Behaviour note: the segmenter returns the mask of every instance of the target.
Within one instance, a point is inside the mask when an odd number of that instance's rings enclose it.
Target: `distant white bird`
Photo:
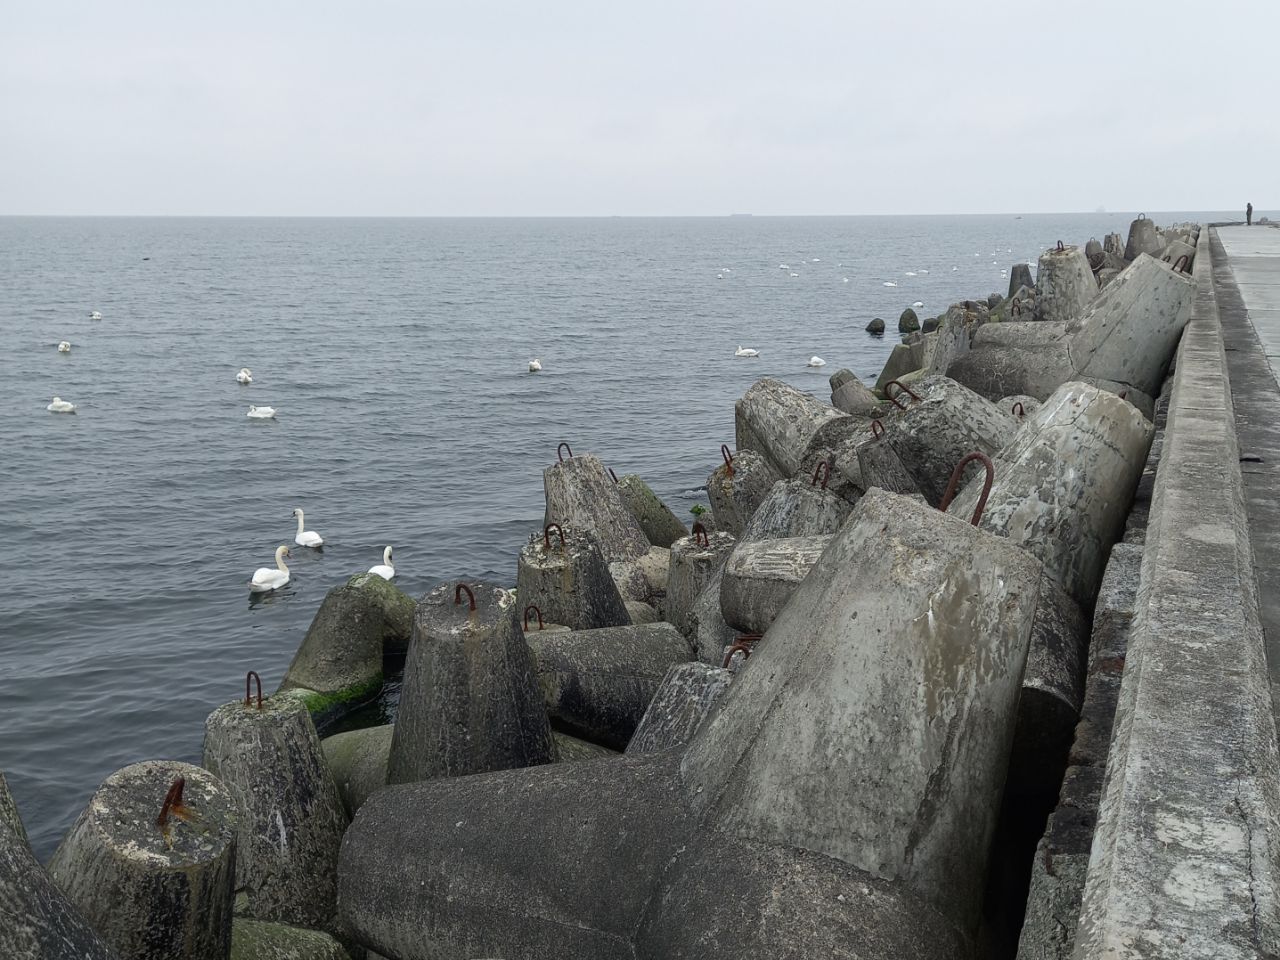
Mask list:
[[[958,271],[958,267],[954,266],[950,269],[952,269],[952,272],[954,272]]]
[[[912,305],[913,308],[919,308],[924,306],[924,303],[921,301],[915,301]]]
[[[786,270],[791,270],[790,266],[784,263],[779,264],[779,269]]]
[[[816,263],[821,262],[820,258],[812,258],[812,262]]]
[[[300,508],[295,508],[292,512],[293,516],[297,518],[297,529],[295,537],[295,543],[301,546],[316,548],[323,546],[324,541],[320,535],[314,531],[308,531],[304,529],[304,511]]]
[[[247,385],[253,382],[251,370],[248,368],[241,368],[236,375],[237,382],[243,385]]]
[[[808,360],[807,366],[812,367],[820,367],[825,365],[826,361],[819,356],[815,355]]]
[[[843,283],[849,283],[850,281],[848,277],[843,277],[842,280]]]
[[[276,568],[266,567],[258,568],[254,573],[248,585],[250,592],[268,592],[284,586],[290,581],[290,573],[282,558],[290,556],[290,551],[285,545],[277,546],[275,553]]]
[[[276,411],[273,407],[267,406],[258,407],[251,404],[246,417],[256,419],[271,419],[276,417]]]
[[[914,272],[909,271],[905,273],[905,276],[909,277],[913,277],[916,276],[916,272]]]
[[[529,372],[538,372],[542,370],[542,365],[539,359],[535,358],[530,360],[528,366]]]
[[[57,347],[58,352],[63,353],[69,353],[71,349],[71,345],[69,341],[60,341]]]
[[[793,272],[789,273],[790,277],[795,278],[799,276],[799,274],[795,272]]]
[[[102,320],[102,314],[95,310],[90,312],[89,317],[92,320]]]
[[[396,575],[392,557],[392,547],[388,545],[384,548],[383,560],[382,564],[371,567],[368,572],[379,576],[386,580],[392,580]]]
[[[47,411],[55,413],[75,413],[77,408],[75,404],[62,400],[59,396],[54,396],[52,402],[46,407]]]
[[[885,281],[882,285],[886,287],[896,287],[899,285],[895,282],[891,281]]]
[[[922,275],[927,275],[930,271],[927,269],[920,269],[919,268],[918,273]]]
[[[725,279],[723,273],[718,273],[717,275],[717,279],[721,280]]]
[[[756,357],[759,355],[757,350],[749,348],[743,348],[740,344],[735,351],[735,357]]]

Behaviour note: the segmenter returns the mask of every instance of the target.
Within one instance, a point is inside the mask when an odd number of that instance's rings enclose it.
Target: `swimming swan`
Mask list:
[[[76,405],[67,401],[62,400],[59,396],[55,396],[50,404],[46,406],[47,411],[55,413],[76,413]]]
[[[814,355],[809,360],[807,364],[810,367],[820,367],[825,365],[826,361],[822,358],[820,356]]]
[[[395,577],[396,572],[392,563],[392,547],[388,545],[384,548],[383,560],[382,564],[371,567],[368,572],[379,576],[386,580],[391,580]]]
[[[282,544],[275,551],[276,568],[267,567],[257,568],[248,584],[250,592],[268,592],[284,586],[290,581],[290,573],[282,558],[290,556],[290,550]]]
[[[90,312],[89,317],[92,320],[102,320],[102,314],[96,310]]]
[[[250,405],[247,417],[257,419],[268,419],[275,418],[276,412],[274,408],[269,406],[257,407],[259,406]]]
[[[735,351],[735,357],[756,357],[759,355],[757,350],[749,348],[743,348],[740,344]]]
[[[535,358],[535,359],[530,360],[528,366],[529,372],[538,372],[542,370],[542,365],[539,359]]]
[[[236,379],[239,384],[246,385],[252,383],[252,379],[251,370],[248,368],[241,368],[236,375]]]
[[[71,343],[67,341],[60,341],[57,347],[58,352],[63,353],[69,353],[71,349]]]
[[[304,529],[304,511],[300,508],[295,508],[291,514],[297,518],[298,524],[295,539],[296,544],[307,547],[322,547],[324,542],[321,536],[314,531],[308,531]]]

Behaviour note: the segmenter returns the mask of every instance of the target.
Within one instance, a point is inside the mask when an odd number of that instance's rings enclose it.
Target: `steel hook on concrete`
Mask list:
[[[476,609],[476,603],[474,595],[470,587],[463,583],[458,583],[455,589],[455,595],[454,604],[457,605],[461,603],[461,594],[465,591],[469,600],[469,610],[474,612]]]
[[[529,617],[531,611],[535,613],[537,617],[539,631],[544,630],[544,623],[542,614],[539,607],[531,604],[524,609],[523,616],[523,629],[527,632],[529,628]]]
[[[1057,241],[1056,252],[1065,252],[1065,246],[1062,240]]]
[[[1021,418],[1025,416],[1025,409],[1022,401],[1016,401],[1012,404],[1011,413]]]
[[[731,477],[734,475],[733,456],[726,444],[721,444],[721,448],[722,457],[726,466],[727,475]]]
[[[561,453],[562,450],[567,451],[570,459],[573,458],[572,450],[567,442],[560,442],[557,448],[557,454],[558,462],[563,462],[563,457]]]
[[[898,380],[894,379],[886,383],[884,390],[885,397],[899,409],[905,411],[907,408],[897,401],[897,397],[889,395],[889,388],[896,385],[900,391],[899,396],[904,392],[914,400],[919,402],[921,398]]]
[[[811,481],[811,486],[817,486],[819,475],[822,474],[821,488],[826,491],[831,474],[830,463],[826,460],[822,460],[816,466]]]
[[[619,479],[613,469],[609,466],[608,471],[612,479],[615,484],[619,483]]]
[[[871,423],[870,427],[873,438],[878,439],[884,435],[885,429],[879,419],[874,419]]]
[[[972,452],[961,459],[954,469],[939,507],[942,512],[946,512],[954,497],[965,466],[969,463],[976,460],[983,464],[986,470],[986,476],[982,491],[970,521],[976,527],[979,523],[989,495],[994,478],[994,467],[990,458],[982,452]]]
[[[751,656],[751,648],[745,643],[738,641],[728,648],[722,663],[722,668],[728,668],[735,652],[742,652],[745,659]]]
[[[704,547],[709,547],[709,537],[706,528],[701,522],[695,522],[692,527],[691,533],[695,541],[695,545]]]
[[[561,526],[555,522],[550,522],[544,528],[544,549],[550,549],[550,531],[554,528],[558,534],[561,546],[565,546],[565,537]]]
[[[259,675],[254,671],[251,670],[247,672],[245,680],[245,696],[243,702],[245,706],[251,706],[252,704],[250,693],[251,685],[251,681],[256,682],[257,704],[257,708],[261,711],[263,704],[262,683]]]
[[[181,817],[186,812],[183,803],[183,794],[186,780],[182,777],[178,777],[171,785],[165,797],[159,814],[156,821],[156,825],[162,828],[166,827],[170,814]]]
[[[1189,272],[1189,267],[1190,261],[1188,255],[1182,254],[1174,264],[1173,271],[1181,273]]]

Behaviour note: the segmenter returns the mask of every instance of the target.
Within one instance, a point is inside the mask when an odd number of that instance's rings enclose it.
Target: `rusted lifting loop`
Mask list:
[[[727,475],[731,477],[734,475],[733,456],[726,444],[721,444],[721,448],[722,457],[726,466]]]
[[[169,788],[156,821],[158,827],[164,828],[168,821],[170,814],[185,819],[186,810],[183,804],[183,795],[185,784],[185,778],[179,776]]]
[[[1096,273],[1101,270],[1105,263],[1105,251],[1094,255],[1089,258],[1090,267],[1092,272]]]
[[[994,478],[994,467],[991,460],[986,454],[979,452],[973,452],[962,458],[954,469],[939,508],[942,512],[946,512],[954,497],[965,466],[972,461],[979,461],[985,466],[986,476],[983,488],[970,522],[976,527],[979,523],[987,501]]]
[[[1022,307],[1022,303],[1020,298],[1014,298],[1011,305],[1010,312],[1012,316],[1020,316],[1023,312]]]
[[[919,401],[921,398],[899,381],[895,379],[890,381],[885,385],[884,392],[886,398],[902,411],[908,409],[900,403],[895,396],[889,396],[889,388],[896,385],[900,391],[899,396],[904,392],[914,400]]]
[[[750,646],[743,642],[738,641],[728,648],[722,663],[722,668],[728,668],[734,654],[739,651],[743,653],[745,658],[749,658],[752,652]]]
[[[1173,268],[1175,272],[1184,273],[1189,271],[1190,261],[1188,255],[1185,254],[1180,256],[1175,263]]]
[[[457,605],[461,603],[461,595],[464,590],[469,598],[469,607],[470,611],[476,611],[476,603],[474,595],[470,587],[463,583],[458,583],[455,589],[455,597],[454,604]]]
[[[550,522],[544,528],[544,549],[550,549],[550,532],[553,528],[557,531],[561,545],[565,546],[565,537],[561,527],[558,523]]]
[[[885,434],[885,429],[879,419],[874,419],[871,423],[870,427],[873,438],[878,439]]]
[[[615,484],[619,483],[618,478],[612,467],[607,468],[610,475],[612,479]]]
[[[557,454],[558,462],[563,462],[563,457],[561,453],[561,450],[567,451],[570,459],[573,458],[572,450],[567,442],[561,442],[557,448]]]
[[[544,623],[542,614],[539,607],[531,604],[524,609],[523,616],[523,629],[527,632],[529,628],[529,618],[531,610],[537,615],[538,627],[540,631],[544,629]]]
[[[1140,213],[1137,218],[1139,220],[1143,220],[1147,219],[1145,215],[1145,213]]]
[[[1063,241],[1059,240],[1056,247],[1057,252],[1065,252],[1065,246]]]
[[[695,540],[695,545],[705,547],[709,547],[709,537],[705,526],[700,522],[695,522],[692,527],[692,535]]]
[[[1025,409],[1022,401],[1015,401],[1010,409],[1012,413],[1020,418],[1025,417]]]
[[[811,481],[811,486],[816,486],[818,483],[819,474],[822,474],[821,488],[826,491],[831,473],[830,463],[824,459],[816,465]]]
[[[255,671],[251,670],[247,672],[245,680],[245,697],[243,702],[245,706],[252,706],[251,696],[250,698],[251,681],[256,682],[257,704],[257,708],[261,711],[263,704],[262,685],[260,677]]]

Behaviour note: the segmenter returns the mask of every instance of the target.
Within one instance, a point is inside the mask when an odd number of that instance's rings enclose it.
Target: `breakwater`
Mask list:
[[[1216,759],[1235,773],[1218,784],[1228,818],[1168,789],[1204,745],[1180,734],[1169,635],[1187,658],[1205,650],[1201,620],[1222,623],[1222,607],[1169,605],[1195,549],[1223,550],[1222,602],[1249,610],[1252,571],[1239,538],[1239,498],[1220,339],[1199,276],[1208,260],[1196,225],[1162,231],[1145,219],[1093,251],[1064,245],[1041,256],[1034,287],[955,305],[895,348],[899,369],[874,389],[844,370],[832,377],[833,406],[765,378],[738,400],[734,443],[707,480],[712,513],[685,533],[638,477],[614,477],[596,457],[570,450],[545,470],[545,521],[521,553],[518,589],[452,580],[416,602],[377,577],[361,576],[330,593],[277,694],[261,699],[253,689],[210,715],[200,794],[122,821],[93,814],[171,800],[184,770],[130,768],[104,787],[50,865],[56,886],[18,854],[0,886],[38,920],[23,947],[34,957],[50,910],[86,917],[85,951],[124,941],[104,920],[114,890],[76,882],[105,851],[162,843],[190,877],[214,877],[198,899],[245,943],[257,936],[329,937],[327,949],[394,957],[973,956],[1074,950],[1081,956],[1173,955],[1191,920],[1212,919],[1193,902],[1152,940],[1154,905],[1167,890],[1148,869],[1162,855],[1179,880],[1244,875],[1255,922],[1214,927],[1203,944],[1264,945],[1271,929],[1264,863],[1275,747],[1269,700],[1252,696],[1216,703],[1223,729],[1248,733]],[[1054,858],[1057,841],[1038,830],[1085,764],[1081,727],[1104,723],[1105,684],[1117,675],[1114,745],[1101,765],[1097,827],[1074,916]],[[398,724],[319,741],[312,721],[376,692],[387,652],[407,656]],[[1020,924],[1030,875],[1032,916],[1050,894],[1056,925],[1082,931],[1066,946]],[[1237,680],[1266,683],[1257,630],[1238,634]],[[191,918],[168,901],[155,903],[153,943],[191,928]],[[1188,823],[1249,841],[1210,850],[1180,830]],[[242,853],[233,880],[215,864],[229,833]],[[1168,835],[1149,841],[1151,796],[1172,797],[1157,823]],[[1212,463],[1219,500],[1202,490]]]

